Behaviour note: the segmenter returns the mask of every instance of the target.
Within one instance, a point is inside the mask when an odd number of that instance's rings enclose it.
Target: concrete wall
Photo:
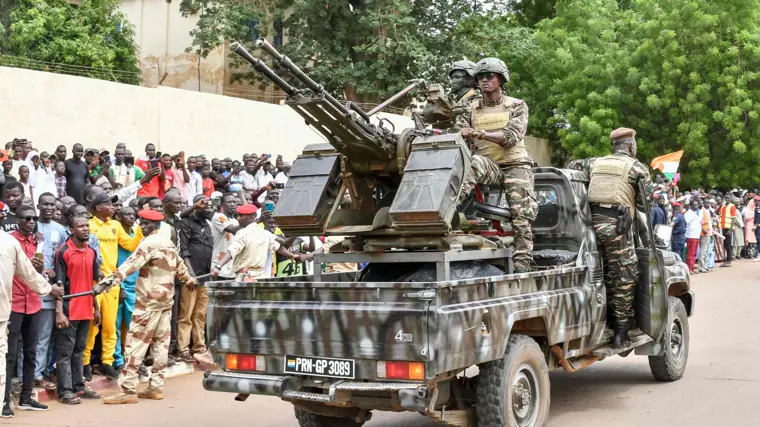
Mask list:
[[[211,157],[241,158],[242,154],[251,152],[281,154],[287,159],[294,159],[306,144],[325,142],[323,138],[304,123],[300,116],[289,107],[211,94],[164,87],[152,88],[134,86],[80,77],[13,68],[0,67],[0,142],[6,142],[15,137],[27,138],[33,141],[36,148],[52,152],[59,143],[70,146],[79,141],[86,147],[113,149],[118,142],[124,142],[138,156],[147,142],[155,142],[159,151],[174,153],[182,150],[189,154],[205,154]],[[393,122],[398,130],[414,126],[409,118],[392,115],[382,115]]]
[[[197,16],[183,17],[179,10],[179,1],[167,2],[163,0],[121,0],[121,8],[127,19],[135,28],[135,41],[138,46],[144,86],[155,87],[159,85],[198,91],[200,78],[200,91],[222,94],[225,77],[224,48],[220,46],[200,61],[200,71],[198,65],[198,55],[184,52],[193,43],[189,32],[194,29],[198,20]]]

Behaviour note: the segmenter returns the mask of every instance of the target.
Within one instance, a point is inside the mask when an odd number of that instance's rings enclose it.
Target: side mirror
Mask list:
[[[655,238],[655,247],[659,249],[670,250],[671,248],[672,227],[665,225],[657,225],[654,230]]]

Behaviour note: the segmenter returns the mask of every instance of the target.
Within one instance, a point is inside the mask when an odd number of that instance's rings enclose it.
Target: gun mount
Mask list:
[[[296,111],[308,125],[325,137],[328,143],[308,145],[294,163],[289,178],[273,213],[282,231],[299,235],[342,235],[355,236],[353,242],[364,247],[386,247],[393,242],[405,247],[447,247],[461,244],[457,239],[457,230],[471,230],[471,222],[463,221],[458,209],[463,182],[470,171],[471,154],[467,145],[459,134],[435,135],[424,127],[421,120],[415,120],[416,127],[396,133],[392,123],[384,118],[375,121],[355,103],[337,100],[289,59],[262,38],[256,42],[257,47],[270,56],[278,69],[286,70],[289,82],[260,59],[254,57],[238,43],[233,43],[230,48],[285,92],[287,105]],[[461,236],[464,246],[489,246],[481,236]],[[399,93],[409,93],[418,83],[414,83]],[[303,88],[294,87],[291,83],[300,82]],[[345,195],[347,191],[350,195],[350,208]]]

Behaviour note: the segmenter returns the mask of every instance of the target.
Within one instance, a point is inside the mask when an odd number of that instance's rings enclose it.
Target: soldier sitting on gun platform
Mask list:
[[[487,185],[504,185],[508,204],[512,214],[512,224],[514,232],[514,265],[516,273],[531,271],[533,245],[531,224],[535,220],[538,208],[534,190],[533,161],[526,149],[524,139],[528,123],[528,108],[524,100],[508,97],[502,87],[509,82],[509,72],[504,62],[497,58],[484,58],[477,63],[475,69],[475,79],[483,95],[481,99],[471,102],[470,113],[459,117],[457,126],[464,138],[473,142],[472,174],[468,175],[462,193],[468,195],[475,183]]]
[[[453,127],[457,116],[466,112],[469,105],[478,95],[474,78],[475,63],[467,60],[455,61],[449,69],[450,89],[449,93],[443,94],[440,85],[429,85],[428,99],[422,113],[427,123],[431,124],[433,128],[447,130]]]

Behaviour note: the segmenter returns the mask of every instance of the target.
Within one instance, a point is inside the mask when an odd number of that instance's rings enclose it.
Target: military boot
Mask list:
[[[130,404],[134,404],[138,403],[138,397],[136,393],[128,393],[124,392],[113,396],[107,397],[103,399],[103,403],[109,405]]]
[[[628,334],[628,325],[615,325],[614,330],[614,334],[612,342],[612,348],[622,348],[630,345],[630,340]]]
[[[162,390],[151,386],[143,391],[138,393],[138,397],[142,399],[157,400],[163,400],[164,396]]]

